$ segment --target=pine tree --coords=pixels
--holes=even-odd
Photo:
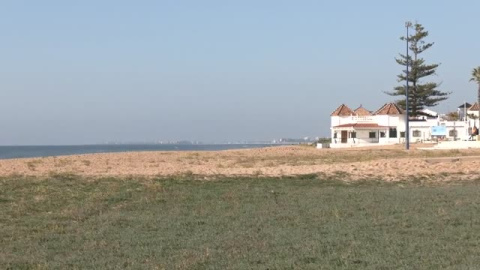
[[[426,64],[425,60],[420,57],[422,53],[432,47],[434,43],[426,43],[424,40],[429,34],[420,23],[414,23],[413,27],[415,34],[400,38],[408,43],[409,54],[408,59],[405,54],[400,54],[400,57],[395,59],[397,63],[405,68],[405,70],[398,76],[398,82],[403,82],[407,81],[406,75],[406,68],[408,63],[409,69],[408,81],[409,85],[409,110],[411,115],[414,116],[421,114],[421,110],[427,107],[432,107],[438,105],[439,102],[447,99],[450,92],[443,92],[437,89],[439,84],[432,82],[424,82],[423,80],[429,76],[434,75],[439,64]],[[386,93],[392,96],[406,96],[406,84],[394,88],[394,91]],[[405,110],[405,99],[397,100],[397,104]],[[409,23],[407,27],[411,27]]]
[[[470,81],[472,81],[478,84],[477,97],[477,101],[480,107],[480,66],[478,67],[473,69],[472,72]],[[480,108],[479,110],[479,117],[480,115]],[[479,125],[480,127],[480,123],[479,121]]]

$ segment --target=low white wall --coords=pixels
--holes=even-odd
[[[432,148],[437,149],[465,149],[476,148],[480,148],[480,141],[443,141],[445,142],[440,142]]]

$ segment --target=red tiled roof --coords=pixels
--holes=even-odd
[[[397,104],[393,103],[387,103],[374,113],[374,115],[398,115],[403,114],[404,110],[400,108]]]
[[[479,107],[480,107],[478,103],[477,102],[475,103],[469,108],[468,109],[468,110],[473,111],[479,111]]]
[[[348,124],[344,124],[336,126],[333,127],[336,128],[346,128],[363,129],[378,129],[389,128],[386,126],[381,126],[375,123],[352,123]]]
[[[371,112],[364,108],[362,107],[364,106],[360,106],[360,107],[354,110],[354,113],[358,116],[370,116],[372,115]]]
[[[349,116],[354,114],[354,113],[349,107],[344,104],[342,104],[330,115],[333,116]]]

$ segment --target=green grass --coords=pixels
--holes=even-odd
[[[125,178],[84,179],[73,175],[52,175],[47,179],[16,177],[0,179],[0,268],[23,269],[111,269],[115,268],[180,269],[440,269],[477,269],[480,256],[480,182],[454,184],[387,183],[371,181],[352,183],[319,179],[314,175],[292,178],[228,179],[209,181],[189,180],[192,176],[186,176],[175,179],[147,179]]]

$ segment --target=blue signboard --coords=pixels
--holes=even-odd
[[[431,129],[431,135],[434,136],[445,136],[447,135],[447,131],[446,126],[433,126]]]

